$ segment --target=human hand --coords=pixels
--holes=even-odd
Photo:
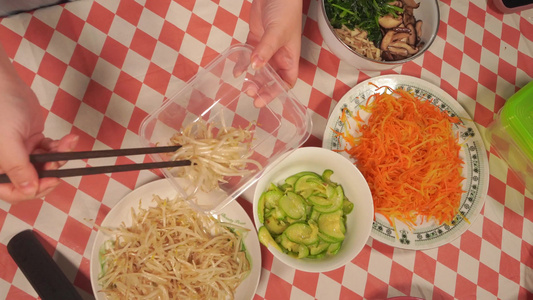
[[[78,137],[74,135],[68,135],[59,140],[53,140],[44,136],[44,122],[41,107],[34,92],[19,78],[7,57],[0,46],[0,90],[2,90],[0,97],[0,136],[0,172],[7,174],[12,183],[6,184],[0,184],[0,199],[12,203],[42,197],[48,193],[60,183],[59,178],[47,178],[39,179],[35,167],[29,162],[29,153],[62,152],[74,150],[77,143]],[[65,162],[52,162],[44,164],[43,169],[57,169]]]
[[[252,67],[257,70],[261,68],[268,62],[287,84],[289,88],[293,87],[298,77],[298,72],[301,44],[302,12],[302,0],[253,0],[250,13],[249,33],[247,39],[247,43],[255,47],[252,53],[251,58]]]

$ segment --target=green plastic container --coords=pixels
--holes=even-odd
[[[494,120],[487,128],[487,139],[503,159],[508,163],[510,167],[522,181],[528,191],[533,192],[533,81],[522,88],[507,100],[504,106],[496,116]]]

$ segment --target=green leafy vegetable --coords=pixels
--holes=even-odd
[[[395,16],[399,13],[403,13],[403,9],[391,4],[394,0],[325,0],[325,7],[326,13],[331,24],[335,28],[340,28],[344,25],[351,29],[356,28],[366,31],[368,34],[368,39],[378,45],[382,38],[382,33],[378,21],[379,17],[389,14]]]

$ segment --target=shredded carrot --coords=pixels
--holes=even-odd
[[[418,216],[422,216],[424,221],[434,219],[439,225],[445,223],[450,224],[458,213],[462,192],[462,167],[464,163],[460,156],[460,147],[457,136],[453,134],[452,124],[460,122],[457,117],[452,117],[427,101],[401,89],[387,89],[382,93],[377,92],[371,96],[373,101],[362,107],[371,114],[366,123],[357,122],[360,136],[346,131],[336,134],[346,142],[345,151],[356,160],[356,164],[369,184],[373,196],[375,212],[381,214],[395,227],[395,222],[400,221],[412,228],[416,225]],[[341,121],[347,123],[346,117],[354,114],[343,112]],[[356,115],[353,119],[357,121],[360,117]]]

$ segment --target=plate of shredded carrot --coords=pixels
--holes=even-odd
[[[481,211],[487,194],[489,177],[489,167],[483,140],[472,119],[459,102],[437,86],[418,78],[402,75],[384,75],[361,82],[342,97],[330,115],[324,135],[323,146],[346,156],[357,166],[367,181],[373,196],[375,216],[371,235],[374,239],[398,248],[418,250],[438,247],[454,240],[466,231]]]

